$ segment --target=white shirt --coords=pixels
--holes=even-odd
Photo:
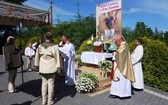
[[[25,55],[28,56],[34,56],[35,54],[35,52],[33,48],[27,47],[25,50]]]
[[[143,56],[143,46],[142,45],[138,45],[135,49],[131,55],[132,61],[132,63],[133,65],[139,62],[141,62],[141,60]]]

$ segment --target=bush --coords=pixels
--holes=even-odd
[[[75,54],[75,61],[77,64],[77,68],[79,68],[83,66],[84,64],[81,60],[81,55],[79,54]]]
[[[93,74],[87,73],[85,72],[83,73],[79,75],[78,75],[76,84],[76,88],[78,92],[82,92],[85,93],[93,91],[95,88],[96,87],[98,86],[98,78]]]
[[[89,40],[87,40],[83,41],[83,42],[79,48],[77,52],[79,54],[80,54],[84,51],[89,51],[90,49],[90,45],[87,44],[87,41]]]
[[[167,76],[168,78],[168,48],[165,43],[159,40],[156,40],[146,37],[141,38],[143,39],[144,45],[143,44],[144,50],[144,55],[142,61],[144,75],[144,79],[145,83],[146,84],[153,87],[164,90],[164,91],[168,91],[168,81]],[[130,49],[133,50],[134,48],[134,42],[130,43]]]
[[[23,46],[22,47],[23,49],[26,45],[26,44],[25,40],[21,38],[21,40],[20,38],[16,38],[15,42],[15,46],[18,48],[20,44]],[[21,41],[21,43],[20,43],[20,39]]]
[[[92,73],[89,73],[85,72],[81,74],[80,77],[84,77],[89,78],[93,81],[95,85],[98,85],[98,78],[96,77],[97,76]]]
[[[25,48],[26,47],[29,45],[29,43],[33,43],[32,44],[39,41],[40,39],[41,41],[41,37],[33,36],[35,37],[30,38],[26,44]]]
[[[86,93],[92,91],[95,87],[94,82],[89,78],[83,77],[81,77],[77,79],[76,88],[78,92]]]

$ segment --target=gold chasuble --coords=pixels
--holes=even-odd
[[[115,55],[117,67],[116,66],[115,70],[118,68],[120,72],[124,75],[125,78],[133,82],[135,81],[133,69],[131,61],[130,52],[128,46],[128,45],[124,40],[118,48],[116,52],[116,57]],[[114,80],[118,80],[119,78],[118,79],[116,75],[114,75]]]

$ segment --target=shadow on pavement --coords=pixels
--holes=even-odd
[[[55,97],[54,98],[55,102],[57,102],[61,100],[63,98],[67,96],[74,97],[75,96],[77,92],[75,86],[68,86],[70,87],[66,86],[65,87],[65,83],[64,85],[65,81],[64,77],[56,77],[55,93]]]
[[[54,95],[55,93],[54,100],[56,102],[57,102],[64,98],[64,97],[71,96],[69,97],[73,97],[75,96],[77,92],[75,86],[70,86],[68,87],[64,85],[65,81],[64,77],[62,77],[56,76],[55,83],[55,90]],[[18,87],[17,88],[18,90],[31,95],[35,97],[37,97],[41,96],[41,79],[35,79],[37,80],[33,80],[23,83],[25,84]],[[33,102],[28,101],[26,102],[25,102],[21,104],[12,104],[15,105],[29,105]]]
[[[0,76],[1,75],[5,73],[7,72],[0,72]]]
[[[23,92],[34,96],[34,97],[38,97],[41,96],[41,79],[35,79],[37,80],[33,80],[26,82],[22,85],[16,88],[18,89],[18,90]]]
[[[13,105],[31,105],[32,102],[30,101],[25,102],[20,104],[10,104]]]

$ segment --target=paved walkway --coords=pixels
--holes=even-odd
[[[149,87],[146,86],[144,91],[142,92],[135,92],[135,96],[134,94],[130,99],[112,99],[108,98],[109,92],[109,91],[91,97],[85,94],[81,94],[76,91],[74,87],[65,87],[64,84],[64,79],[62,78],[57,77],[56,79],[55,92],[55,104],[53,105],[168,105],[168,93],[166,92]],[[0,105],[41,105],[41,79],[39,75],[35,72],[24,72],[24,83],[23,85],[21,79],[21,75],[20,68],[18,71],[18,75],[16,80],[16,84],[17,88],[20,92],[12,94],[9,94],[7,90],[7,73],[5,72],[4,65],[4,61],[2,56],[0,54]],[[26,63],[23,67],[25,68]]]

